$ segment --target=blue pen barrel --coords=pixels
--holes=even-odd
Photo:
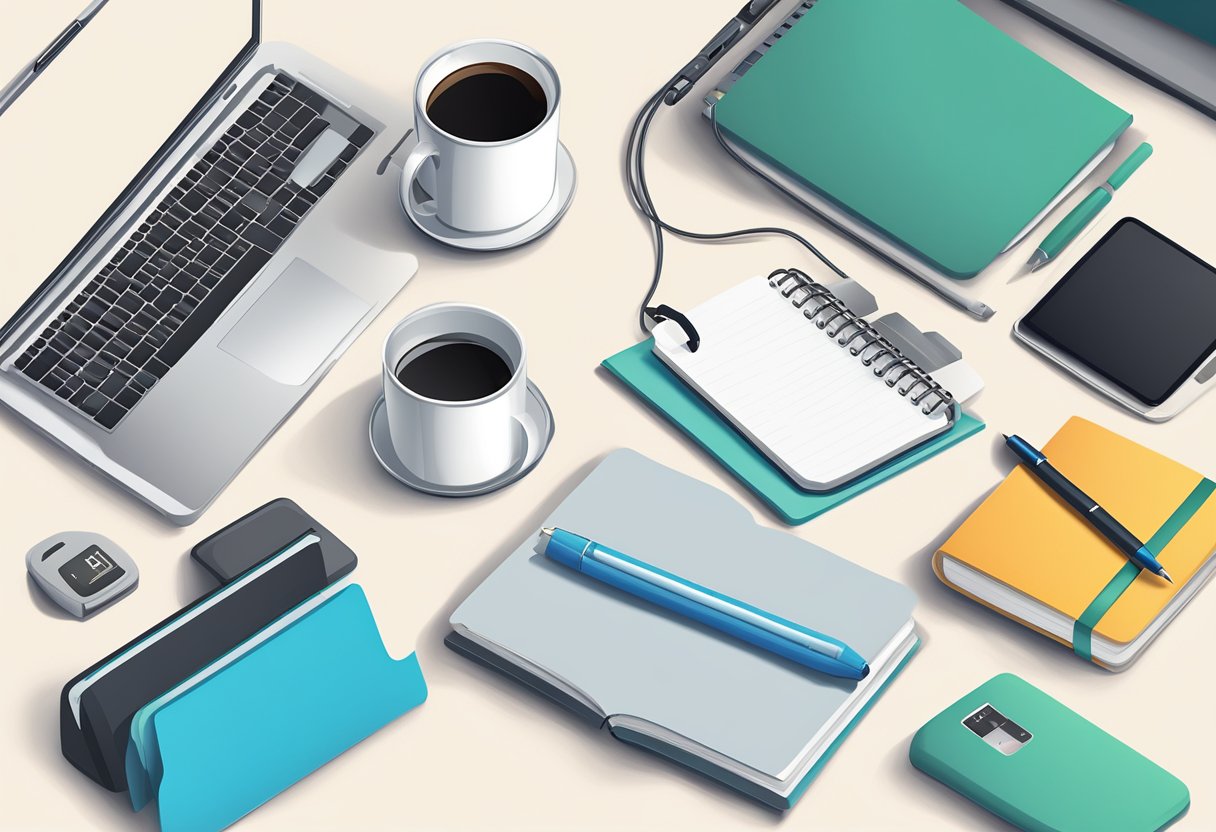
[[[594,559],[589,553],[594,544],[582,537],[556,528],[543,551],[546,556],[595,580],[773,654],[828,675],[856,680],[864,678],[870,671],[863,658],[841,643],[841,656],[833,658],[782,637],[740,618],[720,611]],[[601,549],[615,556],[653,571],[663,576],[763,615],[757,610],[643,564],[618,553]],[[816,636],[819,640],[835,642],[825,637]]]

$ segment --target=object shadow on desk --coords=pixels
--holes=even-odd
[[[74,616],[52,601],[43,590],[39,588],[31,575],[27,571],[26,580],[28,589],[33,605],[41,612],[51,618],[63,620],[77,620]]]
[[[366,507],[379,514],[389,515],[415,509],[439,515],[446,515],[465,511],[473,502],[493,499],[493,494],[470,497],[452,497],[427,494],[415,490],[399,481],[381,466],[371,446],[369,435],[369,422],[373,407],[382,394],[381,379],[378,375],[358,384],[326,405],[310,420],[304,423],[292,446],[288,459],[294,477],[322,486],[345,500]],[[524,477],[494,493],[502,493],[525,481]]]
[[[148,504],[111,483],[104,474],[100,474],[79,456],[67,450],[34,428],[6,407],[0,407],[0,421],[6,433],[14,437],[16,441],[27,442],[37,450],[46,467],[65,472],[73,482],[87,484],[88,492],[87,501],[100,517],[122,518],[122,522],[137,522],[145,529],[163,530],[167,524],[166,518]],[[138,507],[136,511],[128,511],[128,507]]]
[[[133,812],[129,794],[109,792],[77,770],[61,753],[59,704],[62,688],[60,681],[28,691],[23,707],[26,726],[23,730],[36,735],[22,745],[21,764],[37,770],[54,779],[63,788],[57,798],[71,801],[81,816],[96,819],[88,828],[118,828],[148,832],[157,832],[160,828],[156,810],[152,809],[138,813]]]
[[[353,502],[372,507],[377,512],[400,512],[404,503],[436,509],[454,500],[419,493],[398,482],[380,466],[370,445],[368,425],[373,406],[381,394],[381,380],[378,375],[362,382],[334,399],[305,424],[295,439],[296,449],[290,456],[290,464],[295,475],[305,480],[323,484],[329,489],[339,483],[343,494]]]
[[[693,107],[661,108],[657,120],[669,122],[665,130],[678,132],[678,142],[646,143],[646,156],[655,170],[659,167],[655,161],[677,169],[698,171],[698,179],[726,201],[743,194],[754,195],[757,200],[765,200],[770,205],[795,206],[802,218],[816,225],[822,222],[819,217],[801,208],[773,190],[772,186],[733,160],[717,142],[712,129],[701,108]],[[618,159],[624,159],[627,153],[629,137],[627,132],[622,134],[618,147]],[[755,242],[753,238],[726,238],[711,245]],[[620,182],[626,193],[630,191],[628,177],[623,165],[619,169]],[[692,224],[693,230],[702,230]]]
[[[984,629],[1002,642],[1001,653],[1010,666],[1026,667],[1026,662],[1036,662],[1038,667],[1048,666],[1063,672],[1092,672],[1096,677],[1109,674],[1094,663],[1081,660],[1067,647],[970,599],[941,582],[932,568],[933,556],[954,532],[992,492],[991,488],[970,502],[929,545],[904,562],[899,580],[914,591],[922,603],[942,609],[969,626]],[[1001,458],[1002,480],[1011,468],[1004,447],[1001,443],[996,450]]]

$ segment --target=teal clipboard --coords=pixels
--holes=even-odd
[[[201,681],[191,680],[145,706],[134,716],[127,756],[127,771],[133,808],[137,811],[156,798],[162,832],[223,829],[426,699],[427,689],[415,654],[398,661],[388,656],[362,588],[349,585],[231,662],[200,671]]]
[[[831,492],[811,493],[798,488],[726,420],[673,374],[652,352],[652,339],[647,339],[604,360],[601,364],[638,396],[683,431],[759,497],[788,525],[802,524],[982,430],[985,423],[964,412],[949,431],[893,460],[865,476]]]

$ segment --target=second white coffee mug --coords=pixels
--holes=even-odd
[[[537,216],[552,199],[556,185],[560,91],[558,76],[549,61],[529,47],[509,41],[487,39],[468,41],[449,46],[429,59],[420,72],[414,88],[414,122],[418,141],[404,161],[401,183],[403,202],[413,212],[433,211],[441,222],[459,231],[486,233],[511,229]],[[544,92],[544,111],[539,123],[521,135],[497,141],[482,141],[465,138],[439,127],[427,112],[436,98],[463,70],[497,66],[521,71]],[[433,207],[421,206],[414,197],[414,182],[425,173],[424,183],[433,200]]]
[[[526,349],[521,334],[508,320],[483,307],[453,303],[442,303],[423,307],[403,319],[389,334],[382,349],[382,367],[386,414],[392,445],[399,460],[413,475],[433,485],[453,487],[480,484],[501,475],[518,462],[524,451],[528,379]],[[506,364],[498,387],[474,398],[455,400],[424,395],[401,381],[403,360],[436,343],[472,343],[491,350]],[[461,379],[436,379],[448,386],[461,383]],[[445,370],[460,374],[460,366],[449,366]]]

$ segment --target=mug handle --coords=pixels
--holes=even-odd
[[[408,201],[409,209],[417,214],[425,214],[429,212],[416,202],[413,195],[413,186],[422,164],[431,158],[439,159],[439,151],[433,144],[427,141],[419,141],[410,152],[402,164],[402,173],[401,186],[404,199]]]

